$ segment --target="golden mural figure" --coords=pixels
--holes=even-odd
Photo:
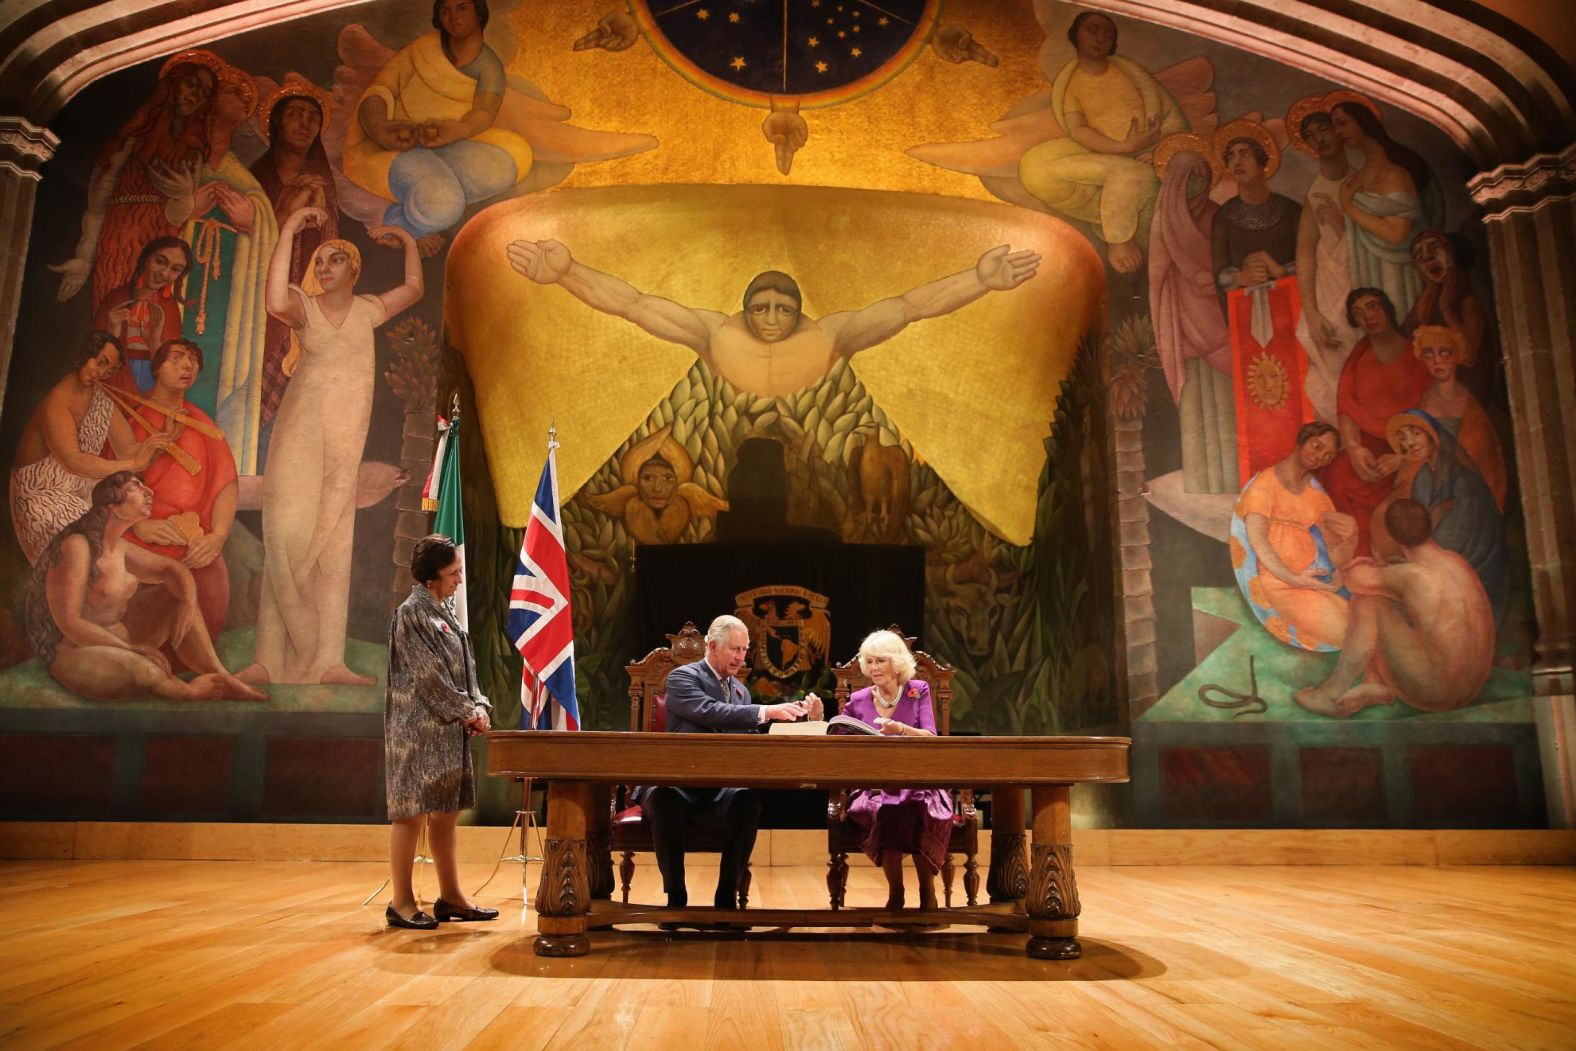
[[[552,239],[540,241],[515,240],[506,249],[511,266],[522,275],[541,284],[557,284],[592,308],[635,324],[655,337],[693,349],[705,364],[739,390],[765,396],[781,396],[803,389],[823,378],[839,358],[847,358],[894,337],[911,323],[952,313],[993,291],[1010,291],[1034,276],[1042,257],[1037,252],[1000,245],[983,253],[975,266],[857,310],[834,312],[816,320],[803,315],[801,290],[793,277],[778,271],[763,271],[750,281],[744,293],[742,310],[732,313],[690,307],[639,290],[623,280],[575,261],[566,245]]]
[[[671,437],[672,426],[668,425],[632,446],[619,461],[620,474],[623,484],[608,493],[583,495],[584,502],[598,511],[621,518],[627,531],[636,541],[646,544],[669,544],[677,542],[692,520],[698,517],[709,518],[729,507],[728,502],[715,496],[693,482],[694,463],[682,445]]]

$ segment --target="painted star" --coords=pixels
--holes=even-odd
[[[813,48],[819,46],[819,37],[812,36],[807,39],[808,45]]]
[[[878,26],[884,27],[889,25],[889,18],[883,17],[878,20]]]
[[[857,24],[852,27],[852,32],[859,33],[861,29],[860,25]]]
[[[728,22],[736,24],[740,22],[740,16],[737,12],[729,13]]]
[[[709,19],[710,13],[708,9],[702,8],[697,10],[696,17],[701,20]]]
[[[860,57],[863,53],[861,49],[857,47],[851,48],[851,55],[856,58]]]
[[[846,32],[841,30],[837,31],[837,35],[840,39],[846,37]]]
[[[817,72],[823,74],[827,72],[828,66],[826,62],[822,61],[818,61],[815,65]]]
[[[729,64],[735,70],[742,70],[746,65],[746,60],[742,57],[734,57]]]

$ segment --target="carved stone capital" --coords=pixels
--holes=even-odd
[[[1505,164],[1476,176],[1468,182],[1467,187],[1473,199],[1485,210],[1485,221],[1491,222],[1502,216],[1525,210],[1532,210],[1549,202],[1573,199],[1576,194],[1576,142],[1557,153],[1539,153],[1521,163]]]
[[[39,167],[52,157],[59,144],[59,138],[46,128],[35,125],[26,119],[18,116],[0,116],[0,167],[37,181]]]

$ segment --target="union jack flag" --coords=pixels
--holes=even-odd
[[[570,602],[570,583],[560,515],[555,451],[559,446],[551,431],[547,456],[517,562],[509,603],[508,632],[523,658],[520,729],[577,730],[579,725],[573,653],[573,633]]]

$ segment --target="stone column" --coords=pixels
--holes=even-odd
[[[29,241],[39,167],[52,156],[60,141],[52,132],[18,116],[0,116],[0,401],[4,397],[19,305],[21,286]]]
[[[1483,208],[1508,386],[1523,512],[1525,518],[1537,632],[1533,670],[1533,687],[1549,819],[1554,827],[1576,828],[1576,684],[1573,680],[1572,614],[1576,606],[1576,250],[1576,146],[1576,142],[1556,154],[1542,154],[1477,175],[1467,188]]]

